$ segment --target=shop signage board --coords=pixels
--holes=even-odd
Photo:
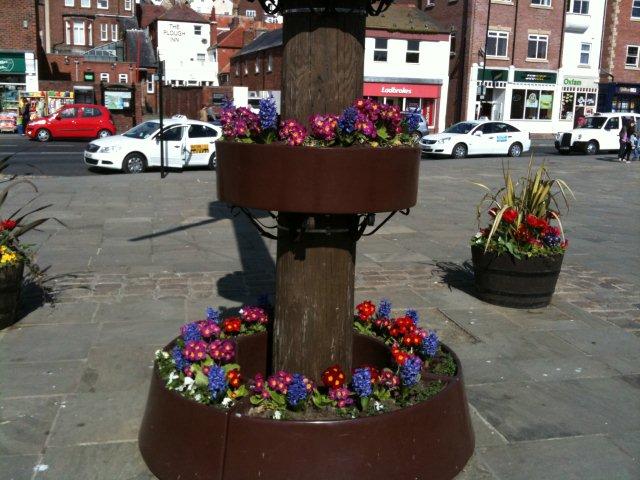
[[[514,82],[519,83],[535,83],[556,84],[557,78],[557,73],[551,72],[529,71],[515,71],[514,78]]]
[[[491,81],[498,82],[496,81],[507,82],[508,80],[508,70],[490,69],[484,69],[484,71],[481,67],[478,71],[478,80]]]
[[[24,53],[16,52],[0,52],[0,74],[25,74],[26,72],[25,56]]]
[[[620,86],[616,89],[617,93],[630,94],[636,94],[640,93],[640,86]]]
[[[88,81],[93,82],[95,78],[95,76],[94,72],[85,72],[84,75],[84,81]]]
[[[439,98],[440,92],[440,85],[428,84],[411,84],[389,83],[364,83],[364,96],[385,97],[402,97],[425,98]]]

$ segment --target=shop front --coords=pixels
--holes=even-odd
[[[556,108],[557,72],[515,70],[508,94],[510,98],[509,105],[509,115],[507,119],[517,127],[525,131],[533,133],[553,133],[557,127],[555,120],[559,117]]]
[[[629,112],[640,113],[640,84],[622,83],[602,83],[599,89],[600,100],[598,104],[598,110],[601,112]]]
[[[20,105],[21,92],[33,89],[37,89],[37,77],[35,55],[31,52],[0,51],[0,131],[14,132],[17,128],[17,118]]]
[[[597,107],[598,87],[594,79],[590,78],[581,78],[570,76],[565,76],[563,80],[560,107],[560,124],[562,128],[574,128],[584,122],[584,118],[595,113]]]
[[[399,83],[365,82],[363,92],[364,96],[374,99],[382,103],[396,105],[403,111],[418,109],[423,114],[429,126],[429,131],[438,131],[437,127],[439,122],[439,111],[441,91],[441,85],[432,83],[428,84],[415,84]]]
[[[503,120],[508,78],[509,72],[507,69],[486,69],[480,68],[478,71],[475,110],[474,119]]]

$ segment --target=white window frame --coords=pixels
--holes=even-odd
[[[627,45],[626,53],[625,58],[625,67],[628,68],[638,68],[639,66],[640,54],[640,45]],[[630,54],[630,49],[635,49],[636,51],[634,57],[635,55],[635,63],[628,63],[627,60],[631,55]]]
[[[118,24],[116,23],[112,24],[111,25],[111,37],[112,41],[117,41],[118,39]]]
[[[125,84],[129,83],[128,82],[128,74],[124,73],[120,73],[119,75],[118,73],[118,83]]]
[[[155,83],[153,79],[153,77],[146,79],[146,92],[147,94],[151,94],[155,93]]]
[[[581,42],[580,49],[579,61],[579,65],[583,66],[587,66],[590,65],[590,61],[591,57],[590,58],[591,50],[591,43],[585,42]],[[586,55],[586,62],[583,62],[583,55]]]
[[[488,57],[501,58],[508,58],[509,48],[509,32],[497,30],[489,30],[487,36],[489,38],[495,38],[495,52],[491,54],[488,50],[488,40],[487,43],[487,50],[484,54]],[[504,51],[504,55],[499,55],[499,45],[501,40],[504,40],[505,47]]]
[[[631,11],[631,19],[634,20],[640,20],[640,0],[632,0]],[[635,16],[634,14],[634,9],[636,12]]]
[[[104,81],[108,83],[109,83],[110,79],[110,77],[109,73],[100,73],[100,80],[101,82]]]
[[[75,5],[75,0],[65,0],[64,2],[64,6],[67,7],[74,7]]]
[[[267,72],[269,72],[269,73],[273,71],[273,55],[271,54],[269,54],[267,62]]]
[[[548,60],[549,35],[530,34],[528,35],[527,52],[527,60]],[[529,45],[532,41],[536,41],[536,56],[532,57],[529,56]],[[545,44],[544,58],[539,56],[540,52],[539,53],[541,43]]]
[[[200,25],[194,25],[194,35],[201,35],[202,33],[202,26]]]
[[[73,45],[83,46],[86,45],[86,31],[84,21],[74,20],[72,26],[73,24]],[[75,34],[77,30],[78,34]],[[80,37],[80,32],[81,34],[81,40]]]
[[[91,0],[80,0],[80,7],[83,8],[91,8]]]
[[[531,4],[532,6],[541,7],[551,7],[552,4],[552,0],[531,0]]]
[[[570,0],[567,4],[568,8],[568,12],[579,15],[588,15],[590,7],[590,0]],[[577,9],[576,6],[580,6]],[[585,8],[586,5],[586,10]]]
[[[67,45],[71,45],[71,24],[69,20],[65,20],[65,42]]]
[[[124,9],[128,11],[131,11],[132,9],[132,0],[124,0]]]
[[[100,24],[100,40],[103,41],[108,41],[109,39],[109,25],[105,23],[101,23],[103,24]]]
[[[405,63],[418,64],[420,63],[420,41],[418,40],[407,40],[406,49],[405,59]],[[417,54],[419,59],[415,62],[409,62],[407,58],[409,54]],[[411,42],[412,41],[416,42],[418,43],[417,50],[410,50],[409,47],[409,42]]]
[[[385,63],[388,61],[388,48],[389,50],[388,41],[390,39],[384,38],[374,38],[374,43],[373,58],[374,62]],[[376,60],[375,56],[377,52],[384,52],[385,56],[384,60]],[[384,47],[379,47],[376,45],[378,41],[378,40],[386,42]]]
[[[91,22],[90,21],[87,25],[86,30],[87,28],[87,36],[88,44],[89,46],[93,46],[93,23]]]
[[[255,18],[257,13],[257,11],[252,9],[249,9],[245,10],[245,15],[246,17]]]
[[[96,0],[96,4],[98,9],[108,9],[109,7],[109,0]]]

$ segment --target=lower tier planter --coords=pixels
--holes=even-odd
[[[5,266],[0,268],[0,330],[5,328],[15,323],[24,271],[24,262]]]
[[[545,307],[549,305],[560,273],[563,259],[563,254],[544,257],[537,257],[517,259],[511,255],[507,254],[499,255],[493,252],[484,252],[483,247],[471,246],[474,271],[476,292],[480,299],[489,303],[508,307],[528,309]]]
[[[176,479],[187,480],[203,479],[228,480],[261,478],[268,479],[298,479],[313,480],[365,478],[369,480],[428,478],[434,480],[452,479],[464,466],[474,451],[474,440],[459,361],[456,355],[457,374],[452,377],[430,376],[435,380],[443,380],[447,384],[438,394],[426,401],[403,409],[374,416],[346,420],[280,421],[248,416],[243,413],[248,406],[241,403],[229,411],[191,401],[165,388],[156,368],[153,375],[146,408],[139,436],[139,443],[142,456],[152,472],[162,480]],[[237,339],[237,359],[246,374],[256,371],[265,371],[267,359],[267,334]],[[354,362],[376,365],[388,364],[389,349],[376,339],[356,334],[354,338]]]

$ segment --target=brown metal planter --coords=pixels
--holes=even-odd
[[[16,264],[5,266],[0,269],[0,330],[5,328],[15,323],[21,288],[23,278],[24,266],[23,261]]]
[[[287,212],[341,214],[388,212],[409,208],[416,205],[420,154],[418,148],[399,147],[391,148],[354,147],[344,148],[329,148],[295,147],[278,144],[263,145],[221,141],[216,143],[217,159],[217,184],[219,200],[241,207]]]
[[[537,257],[518,259],[510,255],[498,255],[493,252],[485,253],[483,248],[472,246],[472,258],[474,269],[476,291],[480,299],[489,303],[508,307],[528,309],[547,307],[551,300],[561,269],[563,254],[545,257]]]
[[[316,421],[278,421],[244,415],[247,405],[241,404],[231,411],[225,411],[188,400],[166,389],[155,369],[139,438],[142,455],[152,472],[162,480],[174,479],[189,480],[202,479],[231,480],[257,478],[272,479],[342,479],[365,478],[369,480],[424,478],[439,480],[452,479],[464,466],[474,451],[474,440],[459,360],[454,356],[459,369],[455,377],[428,376],[434,379],[443,379],[448,383],[443,390],[429,400],[404,409],[375,416],[348,420]],[[387,362],[389,351],[376,339],[356,334],[354,338],[354,360],[380,366]],[[238,362],[250,364],[262,358],[266,367],[267,335],[238,338]]]

